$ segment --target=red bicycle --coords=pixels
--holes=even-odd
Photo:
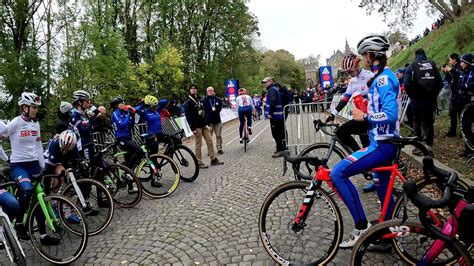
[[[259,216],[259,235],[264,247],[271,257],[279,264],[328,264],[337,253],[343,234],[343,219],[338,206],[332,196],[320,186],[324,182],[340,197],[329,176],[330,170],[322,166],[321,161],[315,157],[289,157],[289,153],[284,153],[285,160],[293,164],[309,163],[318,169],[315,175],[310,183],[302,181],[292,181],[281,185],[273,190],[266,198],[261,208]],[[378,222],[383,222],[386,216],[389,202],[392,195],[397,178],[403,182],[407,180],[400,171],[398,165],[401,149],[407,145],[412,145],[427,152],[425,147],[414,138],[387,139],[389,143],[396,145],[398,149],[394,162],[391,166],[375,167],[372,172],[391,171],[390,180]],[[397,218],[403,206],[403,198],[399,197],[395,202],[392,218]],[[420,189],[430,187],[430,180],[426,179],[418,182]],[[430,218],[438,224],[442,224],[439,218],[434,212],[430,211]],[[308,179],[308,177],[296,172],[303,179]],[[461,186],[468,186],[458,180]]]

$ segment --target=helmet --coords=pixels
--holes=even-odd
[[[110,103],[110,107],[113,108],[114,108],[124,101],[121,97],[117,96],[118,97],[113,98],[111,102]]]
[[[69,151],[73,149],[76,146],[77,142],[77,137],[75,133],[71,130],[66,130],[62,132],[59,137],[59,145],[62,151]]]
[[[60,103],[60,107],[59,109],[62,114],[64,114],[72,110],[73,108],[72,104],[68,102],[63,101]]]
[[[241,88],[238,90],[238,94],[240,95],[248,93],[247,92],[245,88]]]
[[[146,95],[144,101],[144,102],[146,105],[150,105],[154,106],[158,105],[158,99],[154,96],[150,95]]]
[[[82,90],[78,90],[73,93],[73,103],[80,101],[81,101],[85,100],[90,99],[90,94],[86,91]]]
[[[342,70],[345,72],[349,72],[354,70],[358,68],[359,62],[360,61],[358,57],[355,54],[351,53],[344,57],[342,64]]]
[[[357,46],[357,50],[359,54],[364,54],[367,52],[372,52],[380,54],[384,54],[389,49],[390,45],[386,37],[382,35],[376,34],[372,34],[365,37],[360,41],[359,42]]]
[[[31,106],[40,106],[41,104],[41,97],[35,94],[36,93],[27,92],[23,92],[19,98],[18,101],[18,105],[20,106],[24,105]]]

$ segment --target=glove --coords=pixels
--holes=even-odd
[[[327,118],[325,122],[326,123],[328,123],[334,121],[335,117],[335,115],[334,114],[330,114]]]

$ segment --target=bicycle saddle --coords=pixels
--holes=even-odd
[[[404,146],[410,144],[411,144],[417,141],[417,137],[415,135],[414,137],[396,138],[389,139],[383,140],[383,142],[393,144],[399,146]]]

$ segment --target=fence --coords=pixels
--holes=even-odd
[[[285,107],[285,111],[288,112],[288,117],[285,118],[285,130],[286,128],[285,138],[288,148],[293,149],[298,154],[301,149],[314,143],[321,142],[329,142],[331,138],[320,132],[316,132],[313,125],[313,120],[319,119],[323,121],[326,119],[330,112],[334,110],[343,96],[343,94],[336,94],[333,97],[331,102],[297,103],[290,104]],[[407,110],[410,100],[407,94],[403,92],[400,97],[399,113],[399,122],[404,123]],[[340,111],[338,116],[345,120],[353,119],[351,113],[354,107],[351,99],[347,105]]]

